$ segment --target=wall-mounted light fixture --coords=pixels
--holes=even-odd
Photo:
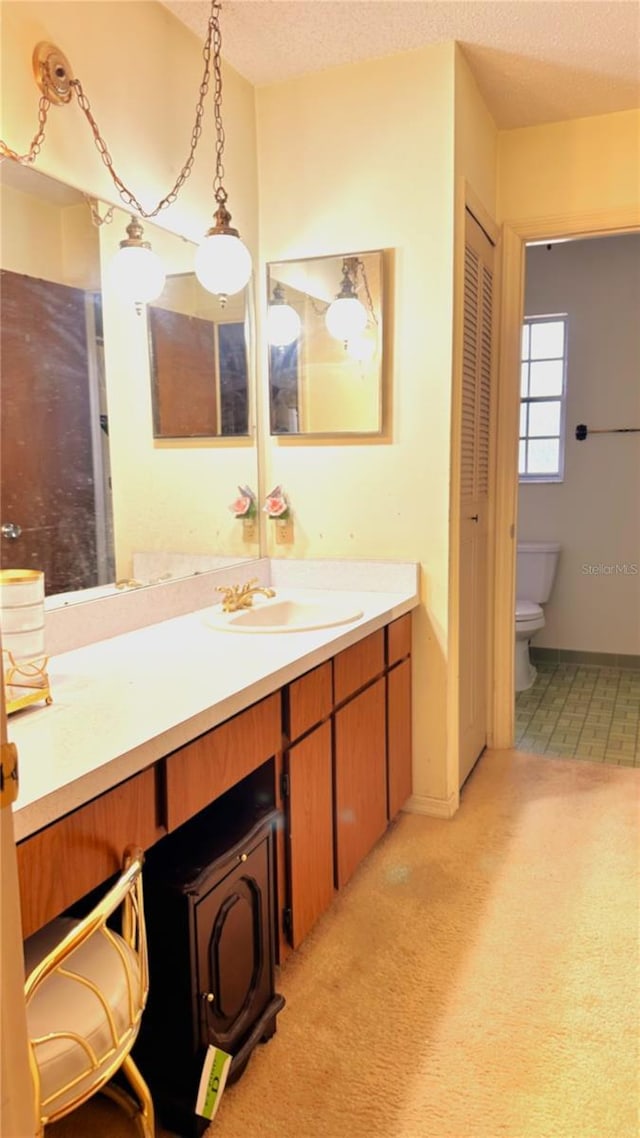
[[[45,140],[47,115],[51,105],[66,105],[75,96],[91,128],[98,150],[122,201],[132,213],[146,219],[153,218],[175,201],[192,168],[201,132],[205,97],[208,92],[212,66],[214,78],[214,111],[216,135],[216,157],[213,187],[216,204],[213,227],[209,229],[196,253],[195,272],[204,288],[218,296],[223,306],[227,297],[242,290],[250,279],[252,267],[250,253],[231,224],[231,215],[227,208],[228,195],[223,184],[224,173],[223,160],[225,137],[221,115],[222,91],[220,11],[222,0],[212,0],[203,53],[205,63],[188,157],[171,189],[151,211],[146,210],[116,172],[109,149],[101,133],[80,80],[74,77],[68,60],[56,46],[46,42],[37,43],[33,55],[34,76],[41,93],[37,131],[26,154],[20,155],[0,139],[0,156],[25,164],[34,162]],[[139,231],[129,235],[129,240],[121,243],[121,252],[127,249],[128,273],[132,273],[134,262],[151,252],[149,243],[142,240],[142,226]],[[139,303],[148,298],[139,295],[131,298]]]
[[[133,215],[126,229],[128,237],[120,242],[120,249],[111,261],[109,269],[111,280],[121,298],[134,303],[137,310],[141,311],[141,305],[156,299],[162,293],[166,279],[166,274],[160,257],[153,251],[149,242],[143,239],[144,230],[140,221]]]
[[[286,300],[282,286],[277,282],[273,289],[273,293],[269,303],[267,317],[267,338],[270,345],[276,347],[286,347],[299,337],[301,330],[301,320],[298,313]]]

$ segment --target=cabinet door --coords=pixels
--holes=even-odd
[[[393,818],[412,794],[412,741],[411,718],[411,660],[407,658],[389,671],[387,678],[388,785],[389,820]]]
[[[340,888],[350,879],[358,864],[384,832],[387,824],[386,733],[385,726],[385,678],[382,677],[337,712],[335,716],[335,771],[337,878]]]
[[[205,1047],[212,1043],[232,1053],[265,1009],[273,994],[273,960],[272,891],[270,868],[269,838],[265,836],[257,846],[242,855],[245,860],[219,881],[214,882],[206,896],[195,905],[195,921],[197,976],[195,988],[200,997],[200,1045]]]
[[[325,722],[298,744],[291,748],[288,755],[289,794],[288,830],[290,879],[291,937],[294,949],[300,944],[318,918],[331,904],[334,892],[332,764],[331,727],[329,722]]]

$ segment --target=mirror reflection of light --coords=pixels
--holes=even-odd
[[[365,330],[368,318],[364,305],[356,298],[347,296],[343,297],[338,296],[330,305],[325,316],[326,324],[330,334],[336,339],[347,341]]]
[[[301,330],[301,318],[293,307],[285,303],[271,303],[268,310],[267,321],[267,336],[269,344],[276,347],[286,347],[299,337]]]

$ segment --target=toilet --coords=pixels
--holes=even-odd
[[[544,627],[545,621],[542,606],[549,599],[554,582],[561,545],[551,542],[520,542],[517,546],[516,607],[515,634],[515,692],[525,691],[533,685],[537,673],[529,658],[529,644],[532,637]]]

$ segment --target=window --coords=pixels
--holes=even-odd
[[[563,315],[526,318],[522,331],[519,475],[520,481],[563,481],[567,319]]]

